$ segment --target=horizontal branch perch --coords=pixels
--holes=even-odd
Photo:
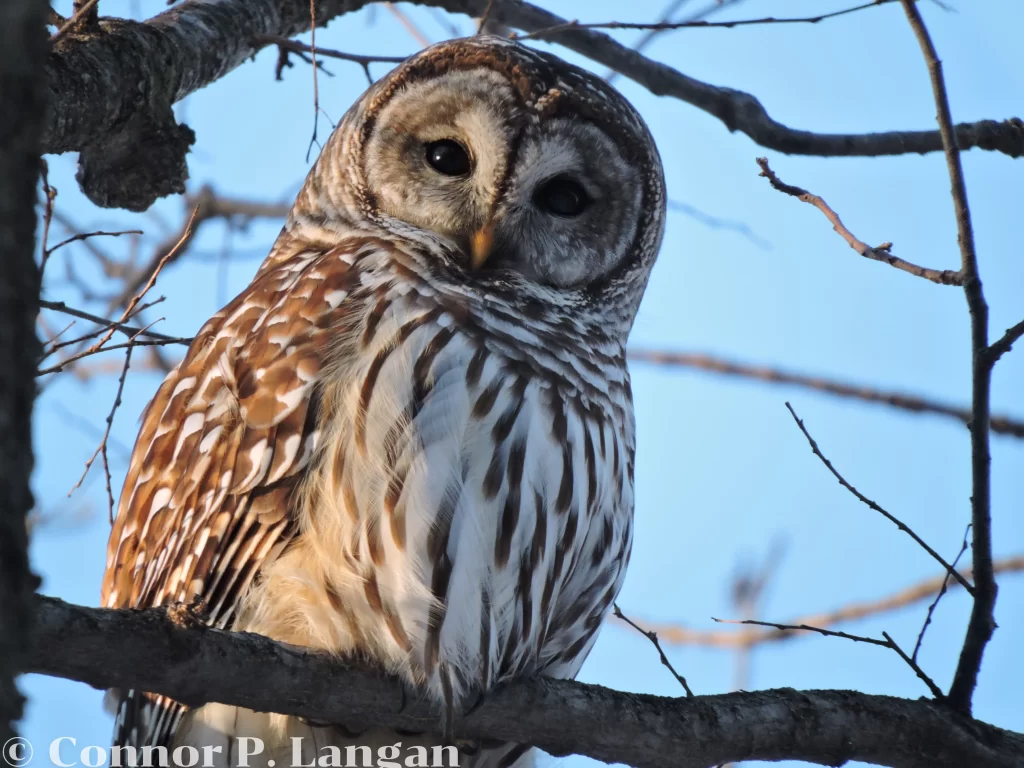
[[[793,759],[830,765],[856,760],[901,768],[1010,768],[1024,763],[1024,736],[979,722],[928,700],[910,700],[845,691],[799,691],[783,689],[677,699],[625,693],[569,681],[532,680],[491,692],[469,716],[455,719],[454,733],[467,738],[489,737],[538,746],[555,755],[578,753],[603,761],[658,768],[704,768],[732,761]],[[78,680],[99,688],[136,688],[161,693],[192,705],[214,701],[334,722],[369,722],[402,729],[438,730],[441,716],[421,702],[405,702],[400,684],[378,672],[251,634],[224,632],[200,626],[186,610],[115,611],[74,606],[53,598],[40,597],[28,671]]]

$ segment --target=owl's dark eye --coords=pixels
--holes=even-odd
[[[443,139],[425,144],[426,159],[430,166],[443,175],[456,177],[467,175],[471,170],[472,164],[467,150],[457,141],[450,139]]]
[[[578,182],[566,177],[557,177],[542,185],[536,192],[534,198],[535,204],[546,212],[563,217],[574,217],[579,215],[590,205],[591,201],[584,188]]]

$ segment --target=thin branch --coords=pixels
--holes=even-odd
[[[86,462],[82,473],[78,480],[68,492],[68,498],[81,486],[98,456],[102,456],[102,461],[106,477],[106,484],[109,502],[109,513],[110,523],[113,524],[113,498],[111,488],[111,484],[107,446],[114,415],[121,402],[122,393],[130,362],[132,348],[131,339],[126,349],[125,358],[114,403],[106,419],[107,426],[102,438],[91,456]]]
[[[820,450],[816,442],[808,432],[803,422],[797,415],[789,402],[784,403],[807,440],[813,452],[842,486],[852,493],[856,498],[873,510],[879,513],[896,525],[899,529],[911,537],[915,542],[938,562],[955,579],[971,594],[975,595],[975,588],[909,527],[897,518],[861,493],[842,476]]]
[[[114,512],[114,501],[111,486],[111,475],[108,454],[108,442],[115,414],[122,401],[123,390],[130,363],[133,347],[129,344],[125,352],[124,364],[119,379],[114,401],[110,411],[106,418],[106,428],[100,443],[101,451],[106,483],[106,490],[108,498],[108,523],[113,526]]]
[[[43,205],[42,230],[41,244],[42,254],[40,264],[40,273],[44,272],[50,253],[48,245],[49,232],[54,214],[54,206],[57,190],[49,184],[48,173],[48,164],[45,159],[40,158],[41,169],[40,174],[44,198]]]
[[[931,700],[910,700],[845,691],[794,691],[789,689],[673,698],[619,692],[571,681],[539,678],[515,682],[491,692],[469,713],[455,718],[452,732],[463,739],[490,738],[508,742],[533,744],[556,756],[579,753],[607,763],[623,762],[644,768],[704,768],[732,761],[793,759],[835,765],[854,760],[903,768],[1018,768],[1024,760],[1024,737],[963,716]],[[400,683],[378,671],[325,653],[288,646],[254,634],[226,632],[173,621],[166,609],[116,611],[73,606],[51,598],[38,598],[36,626],[26,670],[83,681],[97,688],[134,688],[163,694],[192,706],[212,701],[328,722],[368,722],[389,728],[440,732],[440,712],[423,700],[408,700]]]
[[[417,43],[423,47],[431,46],[432,42],[407,15],[392,2],[384,2],[385,7],[396,19]]]
[[[49,40],[51,45],[55,43],[89,17],[99,0],[88,0],[83,4],[75,4],[77,9],[71,18],[62,26],[57,31]]]
[[[856,635],[840,631],[831,630],[807,624],[793,625],[754,620],[727,620],[712,618],[714,622],[758,626],[774,628],[780,631],[800,631],[813,632],[828,637],[834,637],[888,648],[896,652],[904,661],[927,686],[935,698],[940,701],[944,699],[944,695],[931,678],[920,668],[915,659],[911,659],[886,632],[883,632],[883,640],[860,635]]]
[[[153,331],[111,320],[68,306],[63,302],[40,300],[40,307],[83,319],[99,324],[105,329],[112,327],[117,330],[129,336],[141,335],[168,343],[182,344],[186,346],[191,343],[191,338],[183,338],[173,337]]]
[[[971,319],[972,373],[972,407],[973,419],[971,435],[972,492],[971,497],[972,555],[975,571],[975,599],[965,639],[949,694],[952,705],[969,714],[985,647],[995,628],[994,610],[997,588],[993,575],[990,506],[990,465],[989,430],[991,373],[994,362],[988,348],[988,310],[979,273],[970,214],[957,137],[954,129],[940,61],[914,0],[901,0],[908,21],[918,41],[929,71],[940,134],[946,159],[958,232],[964,290]]]
[[[141,230],[125,230],[121,231],[98,231],[76,234],[67,238],[51,248],[49,248],[46,255],[49,256],[61,248],[73,242],[82,241],[90,238],[102,236],[115,237],[126,235],[142,235],[145,233]]]
[[[315,49],[316,55],[356,63],[364,68],[373,63],[402,63],[407,57],[368,55],[354,54],[318,46]],[[254,38],[254,42],[262,44],[272,44],[289,51],[300,53],[313,53],[313,47],[300,41],[273,35],[260,35]]]
[[[941,587],[927,610],[926,616],[918,635],[911,658],[916,662],[926,632],[932,620],[934,612],[942,598],[947,591],[949,583],[949,574],[947,573],[943,578]],[[968,546],[968,537],[971,526],[969,523],[965,531],[962,546],[952,564],[954,570]]]
[[[990,365],[994,365],[1005,353],[1009,352],[1015,342],[1024,335],[1024,319],[1010,328],[1009,328],[1001,338],[989,346],[986,354]]]
[[[124,349],[129,349],[135,347],[143,347],[156,348],[172,344],[179,344],[186,340],[174,339],[165,340],[159,339],[139,339],[132,337],[129,341],[121,344],[107,344],[102,346],[90,348],[68,356],[59,363],[47,368],[39,370],[35,376],[39,377],[62,372],[82,360],[99,354]],[[142,334],[147,333],[149,326],[140,330]],[[83,374],[75,370],[79,378],[83,378]],[[162,321],[166,318],[159,318],[151,324]],[[168,369],[164,369],[165,374]]]
[[[487,0],[487,4],[482,14],[480,15],[476,33],[478,35],[486,33],[490,19],[491,12],[494,5],[494,0]]]
[[[941,701],[945,701],[945,696],[935,683],[922,669],[918,664],[915,658],[909,657],[887,632],[882,631],[882,635],[888,641],[889,647],[897,653],[904,661],[909,666],[914,670],[917,675],[927,686],[936,700]]]
[[[835,637],[889,648],[889,643],[885,640],[847,633],[842,631],[831,630],[807,624],[796,625],[749,619],[743,620],[731,620],[712,617],[712,621],[718,623],[767,627],[786,632],[795,631],[813,632],[828,637]]]
[[[903,393],[875,389],[867,386],[846,383],[820,377],[800,374],[764,366],[737,362],[706,354],[630,348],[627,353],[630,360],[651,364],[683,367],[778,384],[792,385],[841,397],[876,403],[915,413],[929,413],[951,417],[969,426],[971,422],[971,413],[969,409],[934,401]],[[991,431],[1019,438],[1024,438],[1024,423],[1007,416],[991,416]]]
[[[191,210],[191,216],[183,222],[181,228],[157,245],[150,260],[142,267],[123,277],[124,287],[108,304],[109,313],[126,305],[152,275],[160,264],[165,266],[178,260],[186,253],[193,237],[205,223],[219,218],[242,226],[255,219],[262,218],[284,218],[291,208],[290,204],[273,202],[267,203],[236,198],[220,197],[211,185],[204,185],[196,192],[185,199],[186,210]]]
[[[761,157],[755,160],[761,169],[760,176],[767,178],[774,189],[797,198],[821,211],[832,224],[836,232],[859,254],[867,258],[885,263],[916,276],[944,285],[963,285],[963,279],[960,271],[950,270],[938,270],[919,266],[890,254],[892,243],[885,243],[877,247],[872,247],[856,238],[843,224],[838,215],[827,204],[824,199],[802,188],[782,182],[769,166],[767,158]]]
[[[805,615],[783,623],[790,625],[809,625],[821,628],[881,615],[900,610],[932,598],[942,587],[943,582],[948,582],[949,586],[956,587],[960,582],[950,581],[947,573],[920,582],[878,600],[851,603],[831,611]],[[663,624],[640,620],[639,625],[644,631],[656,631],[662,643],[689,646],[728,649],[733,649],[794,640],[805,636],[801,631],[770,632],[754,630],[732,631],[714,631],[702,630],[676,624]],[[1024,573],[1024,554],[994,561],[994,571],[998,574]],[[969,567],[959,571],[965,579],[970,579],[972,571]]]
[[[72,9],[74,14],[86,6],[90,6],[86,11],[81,20],[81,25],[83,29],[98,26],[99,17],[98,12],[98,3],[89,3],[88,0],[74,0]]]
[[[677,22],[663,21],[648,23],[621,22],[617,21],[590,23],[582,23],[575,20],[520,36],[519,40],[545,36],[553,32],[559,32],[567,30],[598,30],[602,29],[619,30],[647,30],[660,32],[690,28],[730,28],[756,25],[785,24],[816,24],[824,20],[838,17],[886,4],[895,0],[872,0],[872,1],[844,9],[815,16],[799,17],[770,17],[714,22],[698,19]],[[634,50],[641,50],[638,45]]]
[[[648,639],[654,646],[659,654],[661,663],[666,666],[683,688],[686,693],[687,697],[693,697],[694,695],[685,678],[677,672],[667,657],[660,645],[657,634],[653,631],[643,629],[623,614],[617,603],[613,603],[613,612],[614,616],[632,627]]]

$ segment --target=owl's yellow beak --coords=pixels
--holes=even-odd
[[[480,268],[486,261],[492,253],[494,242],[494,222],[489,222],[484,226],[472,234],[470,241],[470,260],[471,268],[475,270]]]

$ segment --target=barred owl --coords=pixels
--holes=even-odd
[[[102,601],[111,608],[204,602],[211,625],[261,633],[281,641],[368,659],[395,673],[451,714],[471,696],[515,677],[575,677],[623,581],[631,546],[635,441],[626,342],[661,242],[665,207],[664,177],[657,150],[644,122],[623,97],[599,78],[549,55],[505,39],[483,36],[428,47],[369,88],[335,129],[310,173],[272,249],[249,286],[205,324],[143,415],[109,545]],[[240,736],[261,736],[267,748],[249,764],[288,764],[296,736],[303,737],[303,762],[326,745],[402,742],[382,729],[366,731],[212,704],[191,711],[161,696],[133,690],[117,692],[117,744],[219,746],[226,765]],[[463,743],[462,765],[511,766],[529,759],[523,745]],[[405,735],[405,744],[441,737]]]

